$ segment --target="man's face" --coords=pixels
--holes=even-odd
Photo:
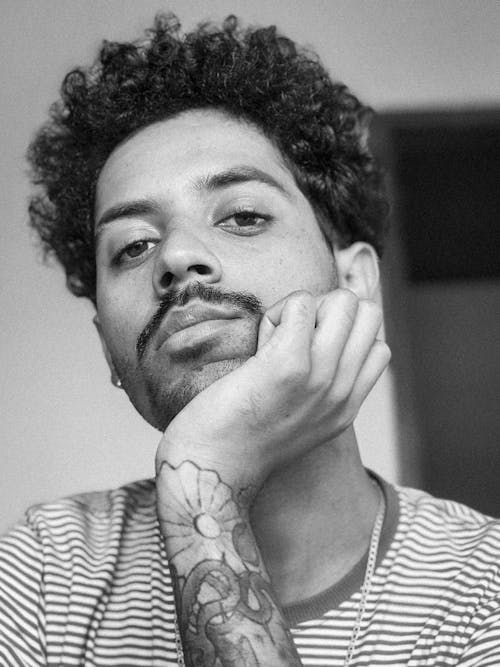
[[[336,286],[335,263],[308,200],[303,196],[277,150],[259,130],[216,111],[192,111],[142,129],[114,150],[99,176],[96,201],[97,312],[101,334],[117,374],[135,407],[153,425],[163,430],[179,410],[201,390],[248,359],[256,350],[258,326],[263,311],[296,289],[306,289],[318,296]]]

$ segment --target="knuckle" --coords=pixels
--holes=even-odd
[[[382,324],[383,318],[383,310],[379,304],[372,300],[361,300],[359,304],[359,315],[364,318],[364,320],[371,323],[378,328]]]
[[[337,299],[337,306],[341,312],[344,320],[352,325],[353,324],[360,306],[360,300],[351,290],[345,289],[338,290]]]
[[[341,386],[337,386],[333,388],[330,394],[330,399],[335,407],[338,408],[344,406],[347,402],[352,388],[345,385]]]
[[[357,310],[358,305],[360,301],[359,297],[351,290],[346,288],[338,288],[334,293],[344,306],[345,308],[349,309]]]
[[[377,353],[381,359],[383,361],[387,364],[391,360],[392,354],[390,347],[384,341],[378,340],[375,343]]]
[[[375,301],[371,299],[364,299],[360,301],[359,308],[368,314],[375,317],[382,316],[382,309],[380,305]]]
[[[309,364],[306,362],[295,361],[295,362],[284,365],[281,373],[282,381],[289,386],[303,384],[308,380],[310,372]]]
[[[311,293],[305,290],[299,290],[292,293],[289,298],[290,301],[295,307],[300,312],[307,312],[310,308],[314,301]]]
[[[339,306],[349,307],[350,304],[354,308],[359,300],[359,299],[355,293],[350,289],[338,287],[327,293],[321,297],[323,301],[329,304],[334,304],[338,307]]]
[[[310,377],[309,380],[308,387],[311,394],[316,395],[323,395],[329,389],[329,385],[322,379],[315,377]]]
[[[359,300],[355,293],[348,289],[342,288],[337,288],[322,297],[320,303],[321,312],[327,317],[333,317],[348,326],[352,326],[356,317],[359,305]]]
[[[351,411],[347,412],[343,420],[342,419],[340,430],[343,431],[350,427],[354,421],[357,415],[357,411],[355,410],[349,410]]]
[[[297,290],[291,293],[288,298],[297,301],[297,302],[308,301],[312,299],[312,295],[309,291],[301,289],[302,290]]]

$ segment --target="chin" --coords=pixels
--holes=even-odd
[[[142,416],[155,428],[164,432],[170,423],[183,408],[197,395],[220,378],[226,375],[243,364],[247,358],[234,358],[204,364],[196,368],[192,368],[175,381],[161,384],[151,381],[147,383],[148,409],[143,411],[140,406],[134,404]]]
[[[218,335],[200,344],[164,355],[161,350],[153,355],[147,355],[136,371],[140,373],[140,395],[132,391],[129,396],[139,413],[154,427],[163,432],[180,411],[194,398],[206,388],[240,366],[256,352],[257,346],[258,318],[244,318],[239,320],[237,331],[232,330],[224,335]]]

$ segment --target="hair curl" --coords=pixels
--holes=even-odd
[[[176,16],[160,14],[142,42],[128,43],[103,42],[98,58],[90,68],[74,68],[63,80],[60,100],[51,107],[50,119],[38,132],[28,151],[33,181],[39,187],[29,203],[30,224],[39,234],[45,253],[55,255],[66,271],[67,285],[75,295],[88,297],[95,303],[96,278],[93,215],[96,180],[106,160],[115,147],[137,129],[187,110],[212,106],[257,126],[278,147],[303,194],[309,199],[325,235],[344,247],[360,239],[371,243],[381,255],[388,207],[383,194],[382,177],[366,145],[367,124],[372,112],[358,101],[343,84],[332,82],[316,56],[278,33],[275,28],[243,29],[232,15],[219,27],[207,23],[184,35]]]

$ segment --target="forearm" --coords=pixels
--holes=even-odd
[[[217,658],[223,666],[253,667],[268,665],[297,666],[301,664],[288,629],[277,604],[249,522],[246,502],[242,502],[242,490],[224,482],[216,471],[200,468],[191,461],[185,461],[174,467],[164,458],[160,463],[157,481],[159,492],[159,517],[174,582],[177,612],[186,665],[191,666],[215,666]]]

